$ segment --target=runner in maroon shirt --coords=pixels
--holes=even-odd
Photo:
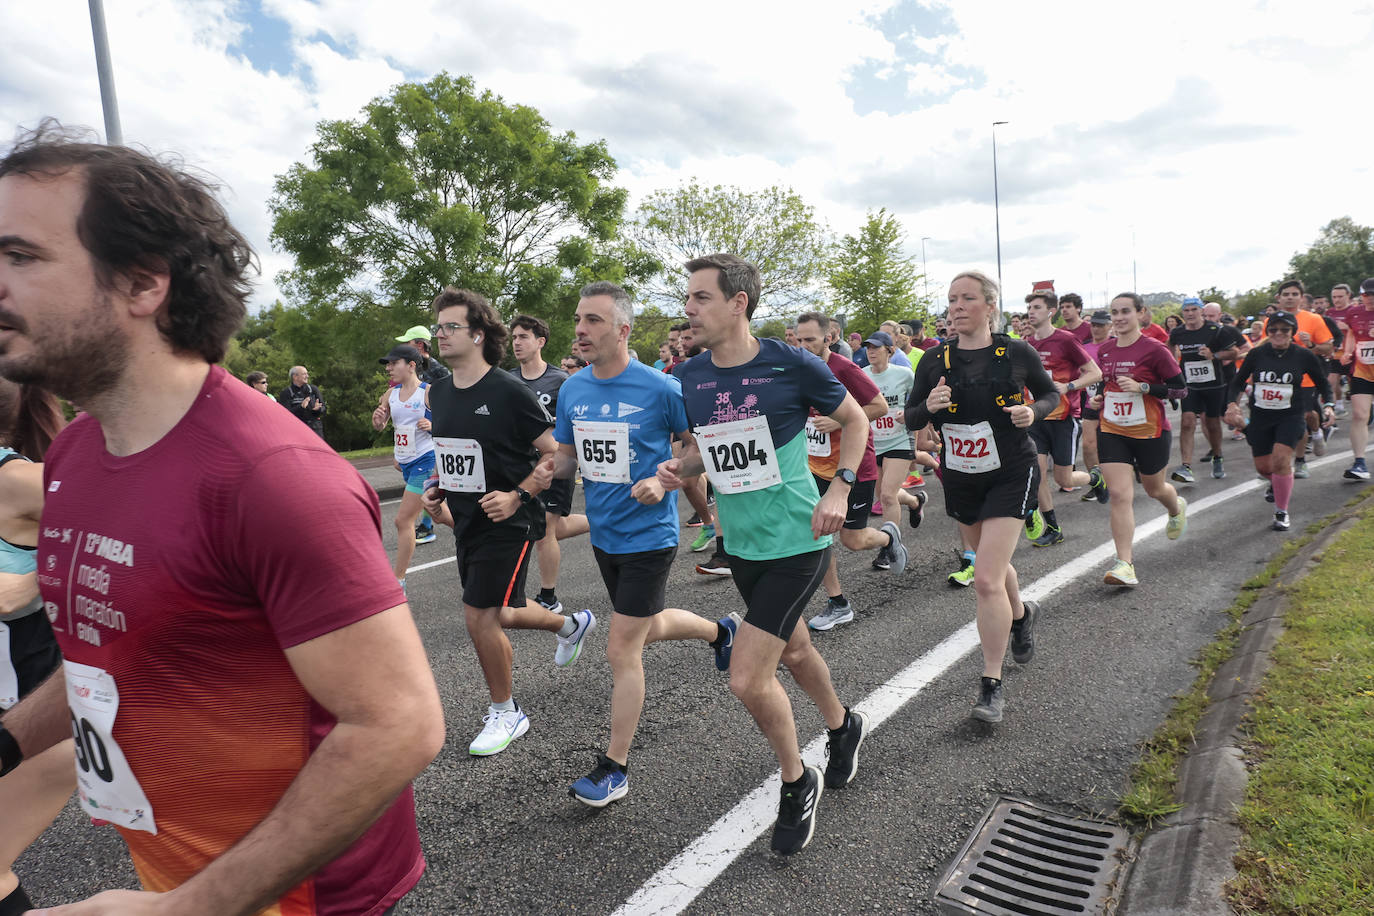
[[[1082,297],[1075,293],[1069,293],[1059,298],[1059,314],[1062,320],[1062,329],[1069,332],[1084,346],[1090,343],[1092,339],[1091,324],[1082,318]]]
[[[86,411],[59,436],[46,458],[39,586],[66,662],[0,722],[0,775],[77,732],[77,777],[84,808],[120,828],[145,889],[107,891],[91,901],[99,911],[251,914],[270,907],[301,914],[381,913],[410,891],[423,869],[409,783],[443,746],[442,711],[428,659],[382,545],[377,494],[309,428],[216,366],[245,314],[251,251],[203,182],[131,149],[84,143],[46,125],[21,140],[0,163],[0,375],[47,387]]]

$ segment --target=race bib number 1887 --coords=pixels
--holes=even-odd
[[[464,438],[434,437],[437,473],[440,487],[447,492],[462,492],[483,493],[487,490],[483,454],[480,444],[476,440]]]

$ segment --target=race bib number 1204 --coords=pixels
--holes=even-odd
[[[721,493],[741,493],[766,488],[781,483],[781,475],[770,431],[765,416],[696,428],[698,443],[708,478]]]

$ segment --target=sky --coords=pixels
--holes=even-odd
[[[1234,292],[1268,284],[1338,216],[1374,225],[1374,119],[1358,107],[1369,86],[1374,6],[1366,1],[1161,0],[1133,6],[1096,0],[875,0],[648,4],[635,0],[553,4],[540,0],[238,0],[107,0],[105,10],[125,142],[178,158],[218,179],[232,219],[258,251],[264,269],[252,301],[260,308],[280,295],[273,278],[292,261],[271,247],[268,202],[275,177],[307,157],[320,120],[359,118],[363,105],[406,80],[425,80],[442,70],[472,76],[479,87],[539,110],[555,131],[607,141],[633,208],[646,194],[692,179],[753,189],[784,184],[801,195],[835,234],[857,234],[869,211],[885,208],[902,220],[909,254],[926,262],[931,296],[942,301],[949,276],[972,267],[997,275],[997,219],[1006,299],[1017,303],[1035,281],[1053,279],[1059,292],[1078,291],[1093,306],[1122,290],[1193,292],[1212,285]],[[104,132],[87,2],[56,0],[9,10],[0,47],[0,125],[11,134],[49,117]],[[994,207],[993,122],[996,138],[998,207]]]

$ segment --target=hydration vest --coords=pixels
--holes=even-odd
[[[1010,430],[1015,429],[1009,416],[1000,408],[1026,404],[1024,389],[1013,380],[1013,367],[1010,352],[1011,338],[1001,333],[992,335],[993,354],[985,375],[965,378],[964,372],[950,355],[957,349],[956,340],[945,341],[938,348],[937,358],[943,362],[946,383],[952,390],[952,401],[948,408],[951,419],[960,422],[987,420],[995,427]],[[989,415],[981,415],[990,406]]]

